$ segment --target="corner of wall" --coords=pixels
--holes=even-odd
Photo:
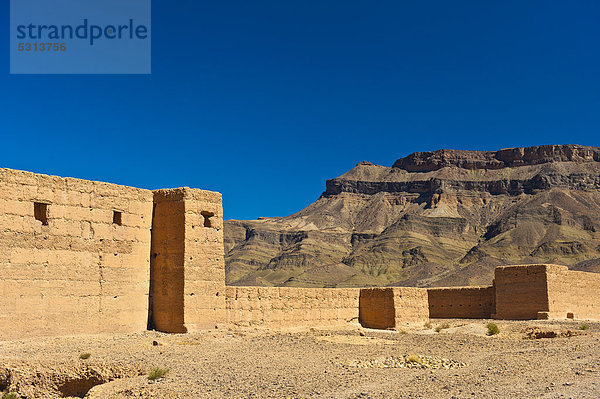
[[[559,270],[566,267],[557,265],[539,264],[504,266],[495,268],[496,313],[496,318],[501,319],[513,319],[517,320],[532,319],[536,319],[545,312],[550,312],[549,306],[548,275],[554,270]]]
[[[154,210],[152,235],[151,278],[152,315],[153,325],[158,330],[168,332],[189,332],[216,327],[226,321],[222,198],[219,193],[185,187],[154,191]]]

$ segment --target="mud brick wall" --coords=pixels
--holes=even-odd
[[[396,328],[406,325],[425,322],[429,320],[428,301],[427,292],[425,289],[412,287],[399,287],[393,288],[394,298],[395,318]]]
[[[37,174],[0,168],[0,340],[47,335],[65,335],[81,333],[120,332],[142,331],[146,328],[147,320],[152,192],[145,190],[105,183]]]
[[[227,316],[228,322],[238,325],[249,326],[284,327],[341,326],[358,322],[359,289],[294,288],[280,287],[239,287],[229,286],[225,288]]]
[[[600,291],[600,275],[595,273],[589,273],[577,271],[570,271],[564,266],[559,266],[548,269],[547,281],[549,297],[549,318],[560,319],[564,319],[568,317],[579,319],[600,320],[600,301],[598,294]]]
[[[150,327],[160,331],[181,333],[186,332],[184,324],[184,252],[185,216],[183,197],[183,192],[171,190],[156,190],[154,194],[154,206],[152,220],[152,230],[150,266],[150,296],[151,300],[150,311]]]
[[[600,319],[600,303],[595,296],[600,289],[600,274],[571,271],[559,265],[525,265],[500,267],[495,270],[495,286],[421,289],[408,287],[361,289],[290,288],[262,287],[225,287],[222,201],[219,193],[187,188],[150,191],[105,183],[0,169],[0,340],[49,335],[132,332],[145,330],[148,325],[165,332],[191,332],[227,323],[271,327],[339,326],[360,321],[367,327],[400,329],[401,325],[427,321],[428,317],[523,319],[558,318]]]
[[[359,301],[359,322],[363,327],[381,329],[392,329],[396,327],[395,319],[394,298],[393,288],[372,288],[370,289],[361,289]]]
[[[225,273],[222,198],[220,193],[196,189],[186,188],[184,197],[185,215],[185,256],[184,260],[185,273],[184,302],[186,327],[190,332],[208,328],[214,328],[219,324],[226,323],[225,298]]]
[[[515,320],[534,319],[547,317],[549,309],[549,304],[547,278],[548,273],[561,268],[564,266],[539,264],[535,265],[504,266],[495,268],[496,312],[495,318],[500,319],[511,319]]]
[[[372,288],[360,290],[359,321],[363,327],[383,329],[395,328],[398,329],[405,325],[426,322],[429,316],[427,292],[425,289],[409,287],[399,287],[395,288]]]
[[[154,211],[152,231],[151,282],[151,312],[152,326],[158,330],[166,332],[191,332],[201,329],[212,328],[226,321],[224,289],[225,285],[223,239],[222,201],[221,194],[207,191],[187,188],[158,190],[154,192]]]
[[[429,318],[491,318],[495,311],[495,290],[493,286],[484,286],[482,287],[463,287],[441,288],[431,288],[427,289],[429,306]]]

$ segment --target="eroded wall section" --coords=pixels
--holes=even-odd
[[[64,335],[86,333],[143,331],[146,327],[147,319],[152,195],[150,191],[111,184],[37,174],[0,168],[0,340],[47,335]]]
[[[493,286],[485,286],[481,287],[462,287],[440,288],[428,288],[429,317],[434,318],[491,318],[495,311],[495,290]]]

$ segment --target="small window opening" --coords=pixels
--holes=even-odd
[[[35,219],[41,222],[43,226],[47,226],[48,224],[48,204],[36,202],[34,204],[34,215]]]
[[[214,213],[206,211],[202,211],[201,214],[204,218],[204,227],[212,227],[212,222],[211,224],[210,218],[214,216]]]
[[[121,226],[122,224],[122,212],[118,211],[113,211],[113,224],[115,224]]]

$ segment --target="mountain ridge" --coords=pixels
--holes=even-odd
[[[490,151],[442,150],[409,154],[388,167],[362,162],[339,177],[327,180],[325,190],[314,203],[293,215],[249,221],[225,221],[226,267],[228,284],[256,283],[289,286],[436,285],[439,280],[461,285],[490,282],[490,265],[543,261],[552,261],[574,266],[600,257],[600,148],[575,145],[547,145]]]

